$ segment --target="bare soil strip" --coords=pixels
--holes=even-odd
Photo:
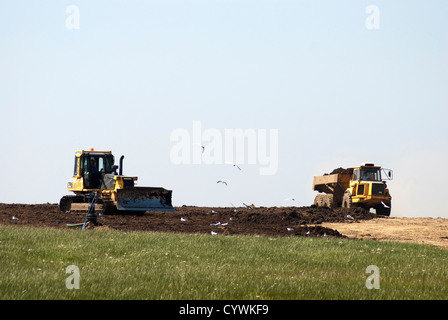
[[[304,236],[327,237],[344,237],[358,239],[372,239],[384,241],[404,241],[448,248],[448,219],[436,218],[399,218],[378,216],[363,209],[357,208],[348,209],[344,208],[288,207],[260,207],[252,208],[242,207],[234,208],[184,206],[176,208],[176,212],[148,212],[139,215],[131,214],[107,215],[97,216],[103,228],[127,231],[151,231],[220,234],[242,234],[272,236]],[[42,227],[65,228],[80,228],[79,224],[84,222],[86,214],[61,212],[57,204],[8,204],[0,203],[0,224],[13,225],[28,225]]]
[[[436,246],[446,248],[448,248],[448,219],[438,218],[423,218],[386,217],[368,220],[358,221],[355,223],[338,223],[324,222],[321,226],[336,230],[343,235],[349,238],[362,239],[372,239],[384,241],[392,241],[409,242]]]

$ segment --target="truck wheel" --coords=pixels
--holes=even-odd
[[[324,199],[325,203],[324,201],[324,206],[330,208],[335,208],[334,198],[332,194],[327,194]]]
[[[391,210],[391,204],[388,204],[389,209],[385,207],[381,204],[375,208],[377,215],[390,216]]]
[[[346,208],[350,208],[357,207],[357,205],[352,203],[351,194],[347,192],[345,192],[343,198],[342,203],[342,207]]]
[[[322,194],[317,194],[314,200],[314,204],[316,207],[320,207],[324,206],[324,195]]]

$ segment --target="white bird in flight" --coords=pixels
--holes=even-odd
[[[241,172],[242,169],[236,164],[232,162],[226,162],[226,164],[230,164],[235,167],[239,169]]]
[[[292,197],[289,198],[286,198],[282,201],[295,201],[299,203],[301,203],[294,198]]]
[[[219,180],[219,181],[216,182],[218,183],[222,183],[226,185],[227,187],[227,182]]]
[[[192,144],[197,145],[201,147],[202,149],[202,153],[204,153],[205,147],[206,146],[204,146],[199,143],[196,142]]]
[[[390,207],[386,205],[383,201],[381,201],[382,205],[386,208],[390,208]]]

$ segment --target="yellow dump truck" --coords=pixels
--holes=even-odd
[[[313,190],[319,192],[314,199],[314,205],[320,207],[328,207],[332,208],[339,207],[344,207],[348,208],[355,207],[361,207],[367,209],[374,208],[377,214],[382,215],[389,216],[391,212],[391,196],[387,187],[386,180],[393,180],[393,170],[382,168],[371,163],[366,163],[360,166],[346,169],[342,168],[335,169],[329,174],[325,174],[321,176],[315,176],[313,180]]]
[[[124,155],[120,157],[119,166],[115,164],[114,156],[111,151],[97,151],[92,149],[90,150],[75,150],[74,169],[73,177],[67,182],[67,189],[75,194],[61,197],[59,205],[60,210],[65,212],[76,211],[88,211],[91,193],[95,193],[99,210],[104,213],[113,213],[121,211],[133,212],[158,211],[176,211],[171,203],[172,191],[159,187],[139,187],[135,186],[136,176],[129,176],[123,175],[123,161]]]

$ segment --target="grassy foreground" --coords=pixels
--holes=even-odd
[[[179,234],[134,232],[130,233],[108,230],[85,230],[75,229],[63,230],[23,227],[0,226],[0,299],[216,299],[446,299],[448,295],[448,250],[420,245],[339,239],[290,237],[216,236],[204,234]],[[79,289],[68,289],[66,283],[74,284],[73,275],[65,272],[70,264],[79,267]],[[379,289],[367,289],[366,280],[371,274],[365,271],[370,264],[378,267],[379,277],[367,283],[379,285]]]

